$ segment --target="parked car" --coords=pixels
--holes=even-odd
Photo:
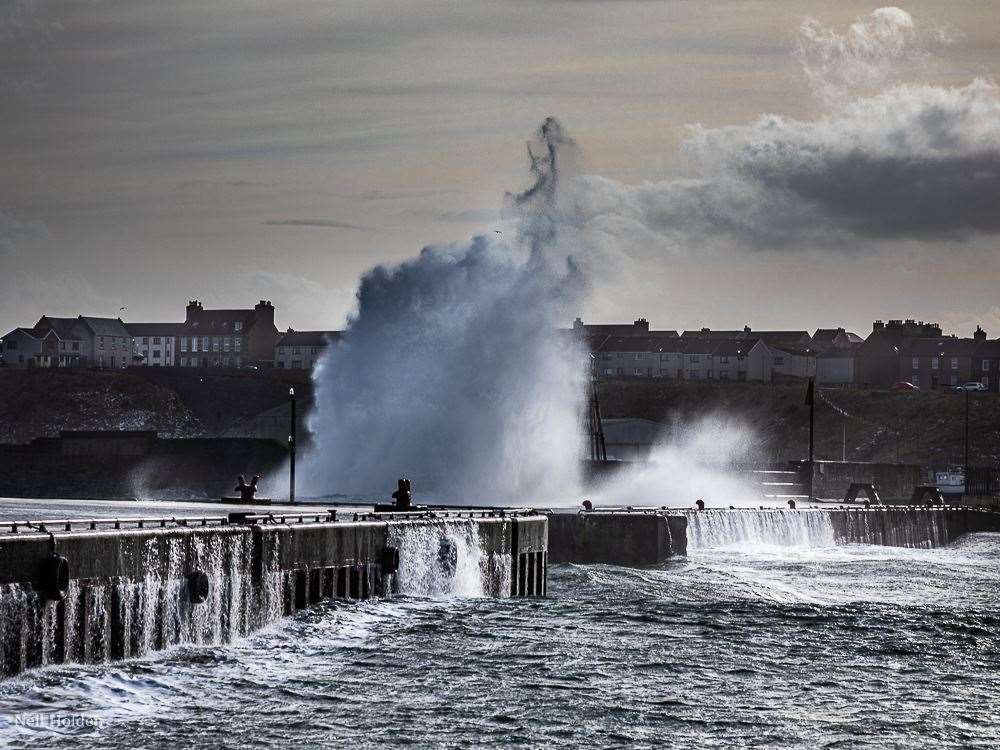
[[[979,382],[971,381],[973,382],[968,382],[960,386],[958,386],[958,390],[967,391],[985,391],[987,390],[986,386]]]
[[[920,391],[919,387],[909,382],[900,381],[893,384],[890,389],[892,391],[896,391],[911,392]]]

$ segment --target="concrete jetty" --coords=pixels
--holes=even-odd
[[[772,544],[779,546],[857,544],[929,548],[947,545],[964,534],[980,532],[1000,532],[1000,513],[990,509],[958,506],[899,506],[868,507],[742,508],[721,508],[698,511],[676,508],[612,508],[590,511],[549,513],[549,557],[551,562],[586,564],[601,563],[639,567],[661,564],[672,558],[685,555],[690,545],[703,547]]]
[[[328,599],[358,600],[448,587],[450,577],[473,575],[472,588],[486,596],[542,596],[546,594],[547,556],[547,518],[532,511],[496,509],[397,513],[337,512],[285,514],[242,512],[225,515],[0,522],[0,676],[9,676],[33,667],[68,662],[94,663],[137,656],[181,643],[212,644],[228,642],[306,607]]]

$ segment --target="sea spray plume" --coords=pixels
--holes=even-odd
[[[376,266],[362,277],[357,294],[357,308],[338,346],[331,348],[315,369],[316,406],[309,422],[314,447],[302,460],[303,492],[311,494],[384,492],[398,476],[409,476],[423,496],[475,503],[537,503],[575,483],[582,444],[580,421],[585,370],[582,353],[573,339],[556,330],[580,306],[585,287],[581,274],[557,246],[557,182],[560,148],[569,143],[555,121],[547,120],[538,133],[545,149],[531,152],[534,186],[508,201],[517,232],[477,237],[466,243],[424,248],[419,256],[395,266]]]
[[[714,415],[697,421],[673,426],[653,447],[649,460],[617,475],[594,493],[595,502],[604,505],[619,505],[689,507],[700,497],[711,506],[725,507],[729,505],[752,506],[759,504],[761,495],[749,482],[745,469],[759,458],[756,451],[761,442],[747,425],[721,415]]]

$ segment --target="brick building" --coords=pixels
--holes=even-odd
[[[294,331],[290,328],[279,340],[275,348],[274,360],[276,368],[285,369],[298,369],[311,370],[317,361],[331,344],[335,344],[340,339],[341,331]]]

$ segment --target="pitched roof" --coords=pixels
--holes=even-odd
[[[183,334],[184,330],[184,323],[179,322],[175,323],[124,323],[125,327],[131,336],[175,336]]]
[[[330,343],[339,339],[342,333],[341,331],[289,331],[282,335],[281,339],[277,342],[277,346],[288,346],[321,347],[326,346]]]
[[[611,336],[606,338],[603,343],[598,345],[597,352],[638,352],[657,353],[678,351],[679,348],[676,343],[672,344],[673,339],[653,336]]]
[[[707,328],[703,328],[699,330],[686,330],[681,333],[681,338],[688,339],[688,338],[709,339],[734,339],[742,337],[747,333],[745,329],[737,330],[714,330]]]
[[[35,329],[23,327],[16,327],[1,338],[5,339],[18,333],[22,333],[36,339],[45,335],[45,331],[40,331]]]
[[[200,309],[192,313],[192,319],[183,324],[185,332],[190,334],[207,335],[221,335],[235,332],[237,322],[241,323],[241,331],[245,331],[251,328],[257,320],[254,309],[228,309],[212,310]]]
[[[80,318],[61,318],[46,316],[42,316],[35,326],[35,331],[48,330],[53,330],[60,339],[65,340],[81,339],[87,335]]]
[[[123,322],[118,318],[104,318],[84,316],[80,316],[79,320],[85,324],[96,336],[128,337],[129,334]]]
[[[976,352],[978,342],[973,339],[963,339],[950,336],[946,337],[916,338],[910,340],[903,351],[912,356],[931,356],[950,357],[973,356]]]
[[[746,356],[759,339],[737,339],[739,340],[718,341],[713,351],[714,356]]]
[[[995,339],[993,340],[981,341],[974,352],[977,357],[994,358],[1000,358],[1000,339]]]

